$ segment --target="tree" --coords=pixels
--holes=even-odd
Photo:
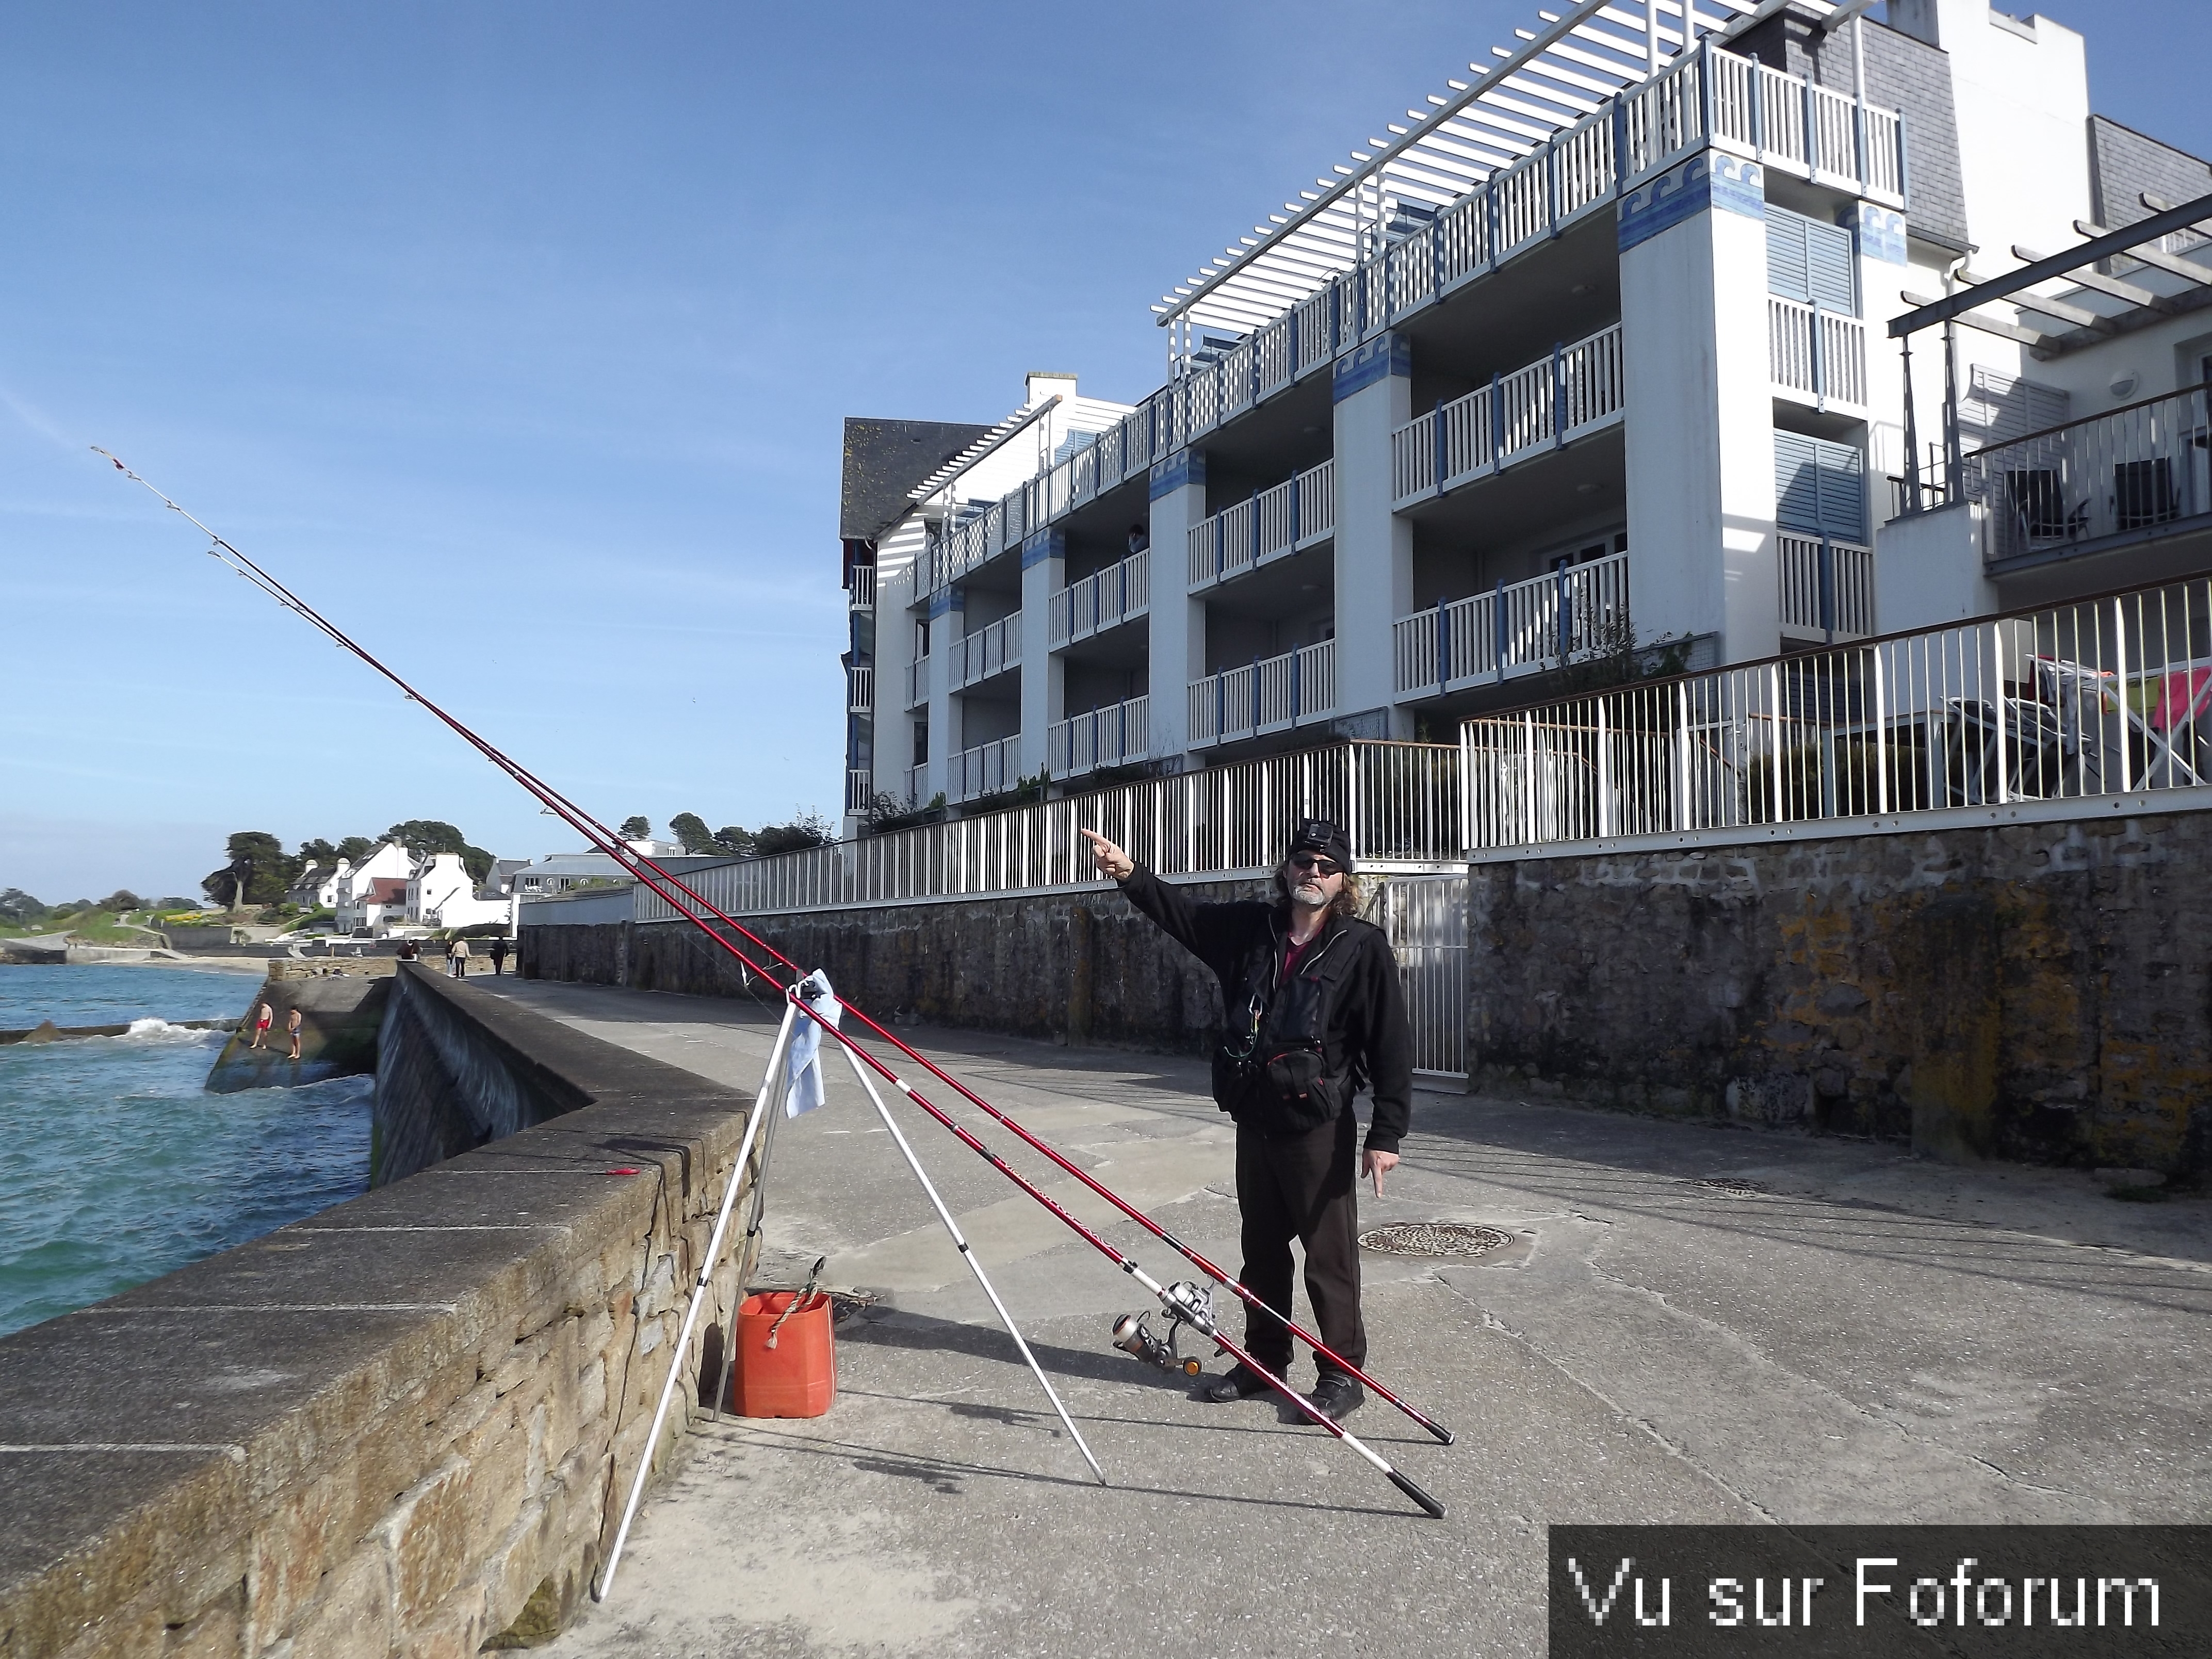
[[[203,889],[211,901],[234,909],[279,903],[299,874],[299,861],[285,854],[276,837],[266,832],[237,832],[227,839],[228,864],[203,878]]]
[[[388,828],[383,838],[386,842],[398,842],[413,856],[418,859],[441,853],[464,854],[468,845],[460,830],[447,823],[433,820],[408,820]]]
[[[648,839],[652,836],[652,826],[648,818],[642,815],[635,815],[623,820],[618,830],[618,835],[625,841]]]
[[[461,848],[460,854],[464,867],[473,882],[480,885],[488,877],[496,860],[492,854],[478,847],[470,845]]]
[[[335,856],[356,866],[373,853],[379,843],[367,837],[356,836],[343,838],[336,845]]]
[[[718,830],[714,835],[715,850],[732,856],[748,857],[757,854],[757,840],[753,833],[738,825],[728,825]]]
[[[16,888],[0,889],[0,925],[27,927],[48,915],[48,908],[27,892]]]
[[[112,913],[119,914],[137,910],[144,907],[144,900],[127,889],[119,889],[100,902],[97,908]]]
[[[668,826],[687,854],[713,854],[718,850],[714,835],[709,831],[703,820],[695,813],[681,812],[670,818]]]
[[[762,857],[823,845],[831,838],[830,827],[817,811],[801,814],[788,823],[764,827],[754,838],[756,853]]]

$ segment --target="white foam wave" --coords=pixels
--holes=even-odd
[[[143,1018],[131,1020],[127,1031],[114,1041],[151,1044],[219,1045],[226,1040],[227,1034],[218,1030],[201,1030],[173,1024],[159,1018]]]

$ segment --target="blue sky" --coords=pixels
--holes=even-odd
[[[0,880],[52,901],[112,890],[193,893],[233,829],[335,837],[429,816],[507,856],[568,844],[518,790],[349,660],[204,557],[193,532],[106,472],[84,446],[112,447],[503,746],[607,818],[696,811],[715,826],[836,809],[841,761],[836,512],[841,419],[848,413],[990,421],[1017,403],[1024,369],[1076,369],[1086,392],[1133,399],[1158,383],[1164,346],[1148,302],[1353,144],[1529,18],[1534,4],[1125,3],[1111,6],[398,4],[9,7],[0,21]],[[2096,106],[2172,143],[2212,153],[2202,80],[2212,21],[2202,0],[2052,1],[2048,13],[2088,34]]]

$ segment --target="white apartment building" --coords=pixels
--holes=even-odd
[[[2212,251],[2192,227],[2211,212],[2212,167],[2089,110],[2083,37],[1971,0],[1591,0],[1550,12],[1382,130],[1153,307],[1171,342],[1167,383],[1131,406],[1076,397],[1073,380],[1030,375],[1020,408],[996,426],[848,422],[842,528],[850,610],[847,806],[989,803],[1027,780],[1070,783],[1124,767],[1171,772],[1346,738],[1449,738],[1466,714],[1558,695],[1578,659],[1632,647],[1686,669],[1733,664],[2212,568],[2205,380],[2212,368]]]

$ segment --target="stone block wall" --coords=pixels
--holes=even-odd
[[[0,1340],[0,1477],[10,1502],[0,1539],[0,1655],[252,1656],[252,1659],[452,1659],[550,1636],[589,1589],[635,1474],[706,1237],[731,1171],[749,1098],[416,970],[405,986],[576,1091],[576,1109],[104,1303]],[[719,1368],[718,1342],[686,1352],[678,1431],[698,1408],[698,1376]],[[744,1265],[729,1261],[714,1279],[708,1324],[729,1317]]]
[[[744,918],[745,927],[799,963],[826,970],[840,995],[880,1020],[911,1019],[1077,1043],[1094,1042],[1167,1052],[1200,1053],[1222,1019],[1218,989],[1211,973],[1103,883],[1079,892]],[[707,995],[744,996],[739,964],[688,922],[523,927],[520,968],[525,975]],[[1269,896],[1269,883],[1234,881],[1190,884],[1200,900]]]
[[[1598,1104],[1905,1139],[1934,1154],[2204,1174],[2212,1154],[2212,817],[2203,812],[1490,863],[1473,866],[1469,917],[1470,1051],[1479,1091],[1554,1094]]]

